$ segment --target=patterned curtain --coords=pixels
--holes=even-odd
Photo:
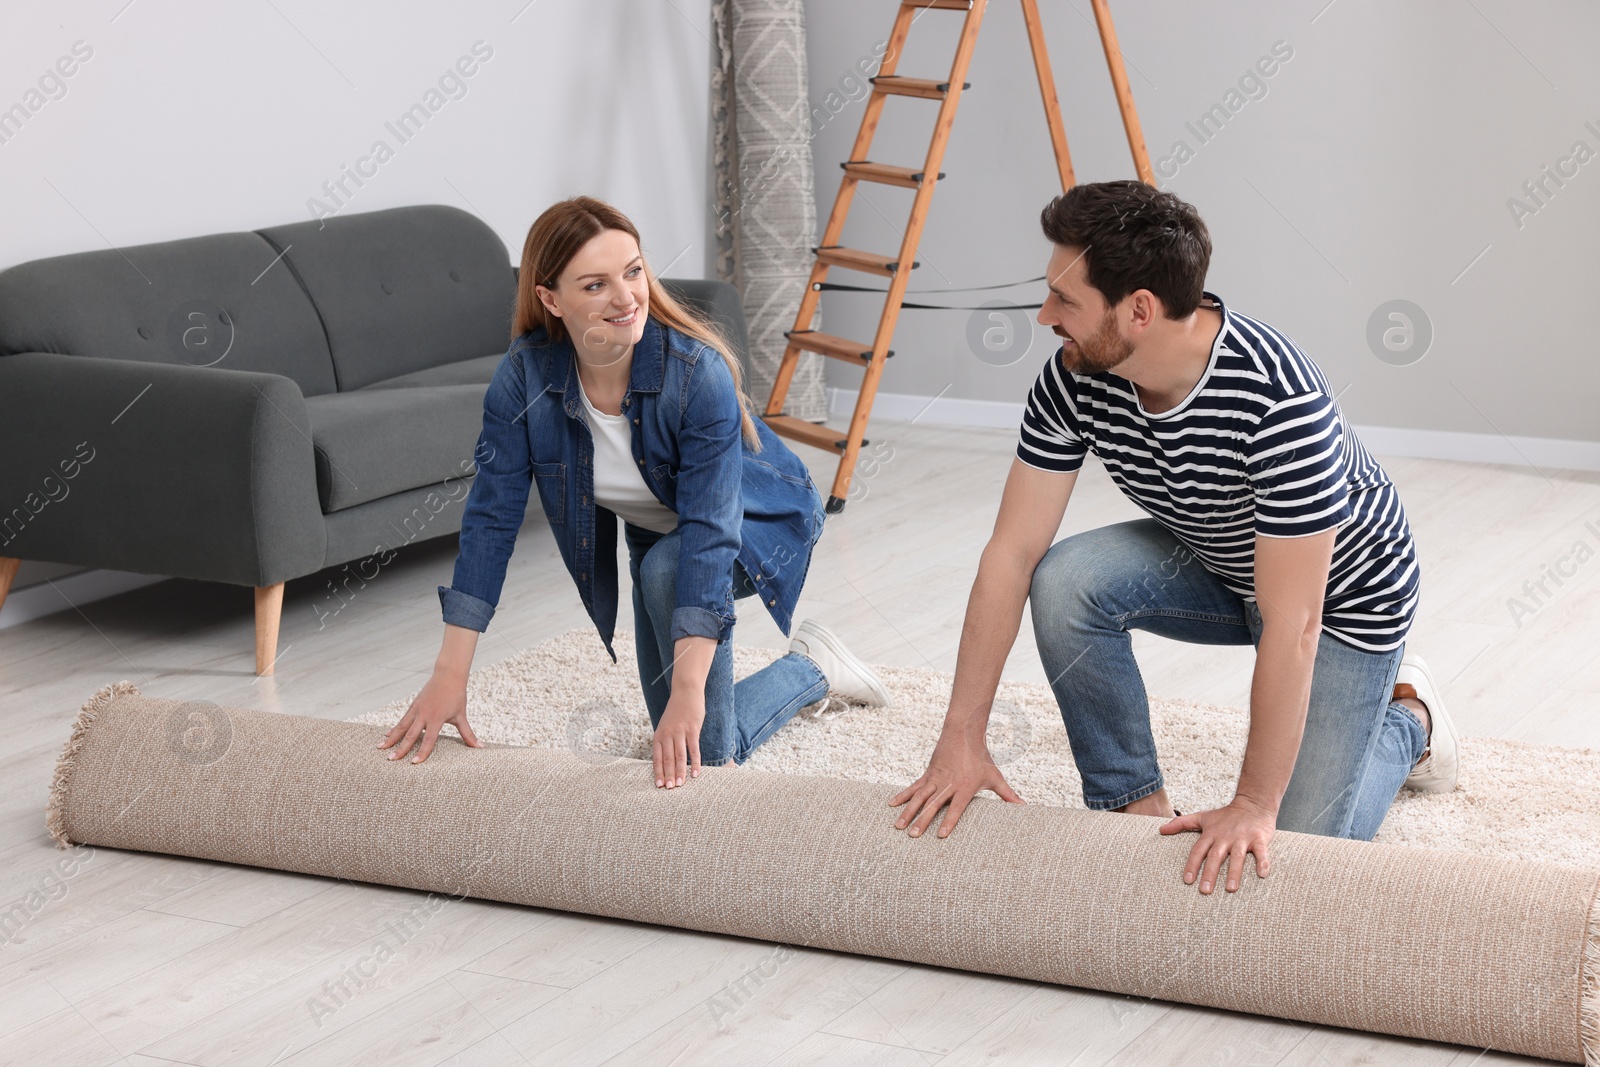
[[[748,322],[750,349],[745,388],[759,411],[765,409],[786,345],[784,331],[791,329],[809,277],[817,231],[811,150],[803,0],[712,0],[717,67],[713,74],[714,154],[716,197],[716,274],[739,289]],[[803,352],[783,408],[786,414],[819,422],[827,416],[822,357]],[[820,312],[812,328],[822,329]]]

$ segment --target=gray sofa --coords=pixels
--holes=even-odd
[[[459,531],[486,386],[508,345],[516,278],[505,245],[481,219],[449,206],[427,205],[36,260],[0,273],[0,605],[22,560],[47,561],[235,584],[255,588],[257,673],[272,672],[284,581]],[[745,323],[735,290],[722,282],[666,281],[673,293],[720,320],[745,358]]]

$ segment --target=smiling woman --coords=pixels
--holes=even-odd
[[[432,677],[382,743],[393,760],[422,744],[412,763],[427,759],[445,722],[456,726],[469,746],[479,747],[466,719],[466,681],[477,639],[496,611],[515,538],[534,488],[582,601],[610,654],[618,608],[616,533],[621,518],[628,551],[639,675],[654,733],[653,770],[657,787],[677,788],[707,764],[740,763],[802,708],[825,699],[830,689],[867,704],[889,703],[883,684],[829,630],[809,619],[799,624],[788,654],[734,685],[731,641],[735,599],[756,595],[786,634],[824,522],[823,504],[806,467],[751,410],[739,361],[720,328],[677,302],[649,271],[635,226],[610,204],[582,196],[556,203],[533,222],[523,250],[511,345],[485,395],[479,469],[467,499],[452,584],[439,590],[446,631]]]

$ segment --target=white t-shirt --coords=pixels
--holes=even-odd
[[[594,447],[594,497],[597,505],[605,507],[626,522],[663,534],[674,532],[678,523],[678,515],[659,501],[646,483],[632,451],[628,416],[622,414],[614,415],[601,412],[591,403],[580,382],[580,393],[589,419]]]

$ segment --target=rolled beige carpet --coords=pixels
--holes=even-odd
[[[638,761],[592,762],[567,753],[510,746],[469,749],[447,738],[424,765],[388,760],[374,747],[384,731],[367,725],[145,697],[121,682],[100,690],[75,723],[52,782],[46,823],[57,842],[158,852],[441,892],[871,955],[1582,1063],[1600,1063],[1600,871],[1278,832],[1268,878],[1247,870],[1240,892],[1203,895],[1180,879],[1193,834],[1160,837],[1156,818],[976,800],[949,840],[895,832],[884,786],[714,767],[678,791],[657,790]],[[450,827],[414,847],[417,827]]]

